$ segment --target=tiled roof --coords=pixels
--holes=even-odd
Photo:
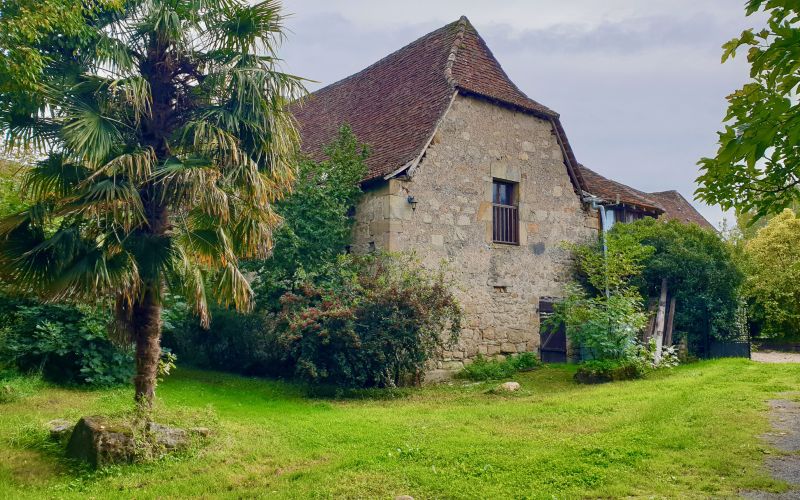
[[[480,96],[552,121],[569,159],[567,167],[576,186],[581,186],[580,174],[571,168],[576,162],[558,118],[558,114],[528,97],[513,84],[475,29],[466,18],[462,18],[428,34],[353,75],[313,93],[303,101],[292,105],[292,110],[298,122],[304,152],[315,158],[321,158],[323,146],[332,140],[341,124],[348,124],[360,141],[370,145],[371,154],[367,161],[369,169],[367,180],[383,177],[416,160],[423,151],[456,92]]]
[[[686,223],[695,223],[706,229],[714,229],[713,225],[709,222],[679,193],[675,190],[647,193],[607,178],[580,164],[578,168],[582,175],[586,192],[600,198],[610,204],[622,203],[649,212],[655,212],[661,220],[676,220]]]
[[[622,203],[628,205],[647,211],[659,213],[664,212],[664,208],[654,199],[648,194],[613,180],[607,178],[582,165],[579,164],[578,169],[581,173],[583,178],[585,191],[592,195],[596,196],[609,203]]]
[[[668,220],[676,220],[685,223],[694,223],[703,228],[710,229],[715,229],[713,225],[707,220],[693,207],[691,203],[687,200],[678,192],[674,190],[669,191],[648,193],[648,195],[659,203],[666,211],[658,218]]]

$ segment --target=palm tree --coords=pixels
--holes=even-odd
[[[152,407],[160,352],[161,310],[165,293],[183,294],[205,326],[209,321],[206,291],[221,304],[248,310],[253,292],[238,266],[240,259],[265,257],[272,247],[271,234],[280,221],[271,204],[285,194],[294,179],[298,137],[285,104],[304,93],[302,80],[278,70],[275,50],[282,38],[280,4],[269,0],[250,6],[240,0],[148,0],[123,2],[124,7],[86,18],[93,36],[83,37],[65,57],[68,64],[54,64],[34,93],[18,101],[22,104],[1,110],[0,124],[10,147],[43,150],[47,156],[27,171],[24,186],[32,208],[0,220],[0,279],[25,292],[34,292],[50,300],[106,301],[114,306],[115,328],[136,345],[135,400],[146,408]]]

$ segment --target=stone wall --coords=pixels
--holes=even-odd
[[[489,356],[537,350],[539,343],[539,298],[560,296],[569,277],[569,255],[561,242],[582,242],[598,237],[598,219],[596,213],[587,211],[576,194],[565,167],[560,147],[549,122],[472,97],[458,96],[444,119],[418,168],[405,180],[393,179],[369,190],[357,210],[354,244],[355,251],[366,251],[373,247],[393,251],[415,251],[427,266],[435,266],[447,261],[459,284],[458,297],[465,311],[465,324],[457,346],[442,357],[441,368],[454,369],[479,353]],[[492,243],[492,179],[517,182],[520,225],[519,246]],[[415,208],[406,200],[410,194],[418,202]]]

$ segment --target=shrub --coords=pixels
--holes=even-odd
[[[579,383],[586,384],[595,384],[616,381],[636,379],[644,376],[646,370],[643,364],[637,360],[631,359],[625,359],[621,360],[593,360],[582,362],[573,378]]]
[[[411,257],[396,257],[381,255],[364,257],[341,256],[337,263],[313,275],[301,275],[293,290],[282,297],[280,345],[285,349],[286,358],[293,363],[297,377],[316,384],[327,384],[345,387],[391,387],[408,381],[417,382],[421,377],[426,363],[438,352],[454,342],[460,329],[461,312],[442,270],[431,272],[424,269]]]
[[[42,304],[37,302],[0,296],[2,300],[0,311],[0,324],[4,325],[0,332],[0,362],[21,372],[41,372],[44,379],[61,384],[112,385],[131,381],[133,364],[131,349],[122,349],[111,342],[107,335],[108,316],[99,310],[87,307]]]
[[[457,375],[457,377],[475,381],[496,380],[508,378],[521,371],[529,371],[541,366],[541,362],[539,361],[534,353],[522,353],[518,355],[508,357],[502,360],[491,360],[479,355],[469,364],[464,367]]]
[[[564,324],[571,340],[583,350],[583,355],[593,359],[605,359],[614,360],[623,359],[629,356],[637,335],[645,326],[647,318],[642,306],[641,299],[636,292],[617,290],[607,296],[589,297],[579,285],[568,285],[566,298],[556,305],[554,314],[548,321],[553,328],[558,324]]]

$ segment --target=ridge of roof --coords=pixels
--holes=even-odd
[[[462,16],[452,24],[458,25],[459,30],[454,40],[449,53],[445,67],[445,76],[449,84],[455,89],[457,85],[452,70],[460,45],[463,40],[466,27],[469,22],[466,16]]]
[[[457,50],[452,65],[453,76],[455,87],[463,91],[496,100],[508,105],[549,118],[557,118],[559,114],[529,97],[517,87],[509,77],[480,34],[464,15],[457,22],[461,29],[462,36],[454,42],[463,45],[464,50]],[[476,67],[481,67],[484,71],[476,71]]]
[[[368,174],[365,181],[381,178],[414,164],[424,152],[456,93],[480,97],[551,121],[564,153],[566,167],[578,194],[582,189],[582,178],[573,166],[577,163],[556,112],[527,97],[509,78],[480,35],[465,16],[413,41],[354,74],[326,86],[291,104],[290,109],[295,116],[302,139],[302,150],[315,160],[324,159],[323,147],[335,138],[338,127],[348,124],[360,141],[370,145],[372,153],[367,160]]]

